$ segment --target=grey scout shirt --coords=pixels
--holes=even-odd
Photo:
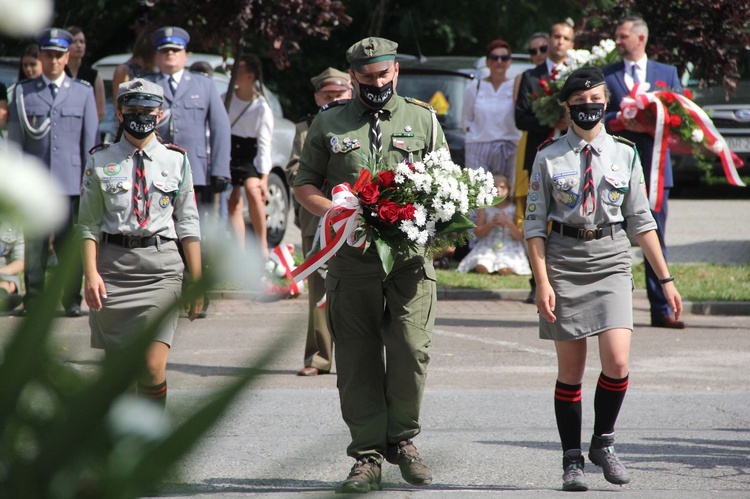
[[[50,169],[53,178],[60,182],[62,194],[76,196],[80,194],[81,175],[89,150],[96,145],[99,122],[93,89],[88,83],[65,76],[55,98],[42,77],[18,83],[25,108],[26,120],[19,113],[19,99],[14,96],[9,109],[9,139],[19,144],[25,152],[40,158]],[[27,120],[31,127],[38,128],[49,118],[49,132],[40,138],[30,134],[25,124]]]
[[[193,180],[196,186],[211,185],[210,176],[230,178],[231,131],[230,122],[223,103],[212,79],[185,70],[174,95],[168,81],[168,77],[160,73],[148,75],[147,79],[160,85],[164,90],[164,117],[158,126],[159,134],[165,142],[175,144],[186,150],[193,170]]]
[[[134,159],[136,148],[124,136],[120,142],[100,148],[91,154],[84,173],[81,202],[77,227],[83,239],[91,239],[99,243],[101,232],[131,236],[146,237],[156,235],[172,239],[190,237],[200,238],[199,216],[195,198],[189,161],[183,153],[168,149],[154,137],[145,146],[143,158],[148,195],[151,200],[148,225],[141,228],[133,211],[134,203],[133,194],[136,181]]]
[[[593,228],[627,221],[627,231],[632,236],[656,228],[646,193],[642,167],[635,148],[614,138],[603,129],[591,142],[592,150],[592,173],[595,189],[596,207],[593,214],[584,215],[581,208],[584,179],[585,158],[582,152],[587,143],[576,134],[571,126],[565,135],[538,151],[531,174],[527,202],[526,215],[523,223],[525,238],[547,237],[547,227],[549,220],[581,228]]]

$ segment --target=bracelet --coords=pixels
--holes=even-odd
[[[663,279],[658,279],[659,284],[661,284],[662,285],[675,280],[675,277],[672,275],[669,276]]]

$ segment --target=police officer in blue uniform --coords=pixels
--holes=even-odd
[[[64,29],[50,28],[41,32],[36,38],[39,45],[43,74],[37,78],[20,82],[15,88],[9,115],[9,138],[19,144],[25,152],[41,159],[49,168],[54,179],[59,182],[63,194],[69,196],[70,208],[67,224],[53,237],[59,248],[73,235],[78,209],[82,172],[89,150],[95,145],[99,122],[93,90],[89,83],[66,76],[64,69],[68,61],[68,51],[74,37]],[[26,295],[24,299],[26,312],[30,303],[44,291],[44,279],[49,253],[49,238],[26,237],[25,268]],[[78,269],[68,288],[63,293],[62,302],[68,316],[80,316],[82,272],[79,259],[75,258],[70,264],[77,265]]]
[[[156,130],[165,142],[175,144],[185,149],[191,164],[196,195],[203,220],[208,215],[213,204],[213,194],[225,190],[230,181],[231,129],[230,122],[220,95],[209,77],[185,69],[187,58],[186,48],[191,36],[180,27],[167,26],[156,30],[151,36],[151,40],[157,51],[155,59],[159,72],[145,77],[161,86],[164,91],[163,118]],[[208,300],[204,300],[204,307],[208,307]],[[199,317],[206,317],[205,309]]]

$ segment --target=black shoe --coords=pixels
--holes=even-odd
[[[535,303],[536,291],[536,286],[532,286],[532,287],[527,297],[524,301],[524,302],[529,304],[533,304]]]
[[[80,317],[84,314],[83,313],[80,306],[76,304],[74,304],[69,307],[67,307],[65,311],[65,315],[68,317]]]
[[[366,457],[358,460],[353,466],[347,479],[336,488],[336,494],[366,493],[372,490],[381,490],[381,466],[374,457]]]
[[[418,451],[411,440],[406,440],[395,444],[389,444],[386,451],[386,458],[389,463],[396,464],[400,467],[401,473],[405,481],[413,485],[427,485],[431,483],[433,478],[430,470],[419,455]]]
[[[22,295],[16,294],[12,294],[5,297],[4,299],[0,300],[0,311],[11,311],[18,307],[22,303],[23,299]]]
[[[205,295],[203,305],[201,312],[198,313],[197,318],[202,319],[206,318],[208,314],[207,313],[208,308],[210,303],[209,297]]]

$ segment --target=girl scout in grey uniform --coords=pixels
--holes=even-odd
[[[594,398],[595,422],[589,453],[590,461],[603,468],[605,479],[614,484],[627,484],[631,479],[614,452],[614,427],[628,384],[629,347],[633,328],[630,242],[621,223],[627,220],[627,231],[636,238],[645,256],[657,272],[670,305],[678,318],[682,311],[682,302],[662,255],[646,193],[640,161],[632,144],[607,134],[601,122],[609,94],[601,71],[590,66],[573,71],[560,93],[573,122],[566,135],[541,146],[532,171],[524,227],[534,274],[537,281],[536,303],[540,314],[540,338],[555,340],[558,362],[558,374],[555,392],[555,412],[563,449],[563,490],[587,490],[583,469],[584,461],[581,449],[581,390],[587,351],[587,336],[598,335],[602,369]]]
[[[116,114],[124,132],[121,141],[95,149],[89,158],[84,174],[78,227],[82,234],[86,301],[90,310],[91,347],[112,351],[122,347],[173,304],[180,294],[184,266],[177,247],[177,237],[181,241],[191,277],[197,280],[201,275],[199,216],[195,200],[191,171],[186,154],[177,148],[163,145],[155,135],[155,128],[162,115],[163,89],[156,84],[139,79],[120,84]],[[165,323],[147,352],[143,370],[136,380],[138,395],[166,404],[166,365],[168,353],[178,321],[177,310]],[[191,305],[190,320],[194,319],[202,307],[202,298]]]

